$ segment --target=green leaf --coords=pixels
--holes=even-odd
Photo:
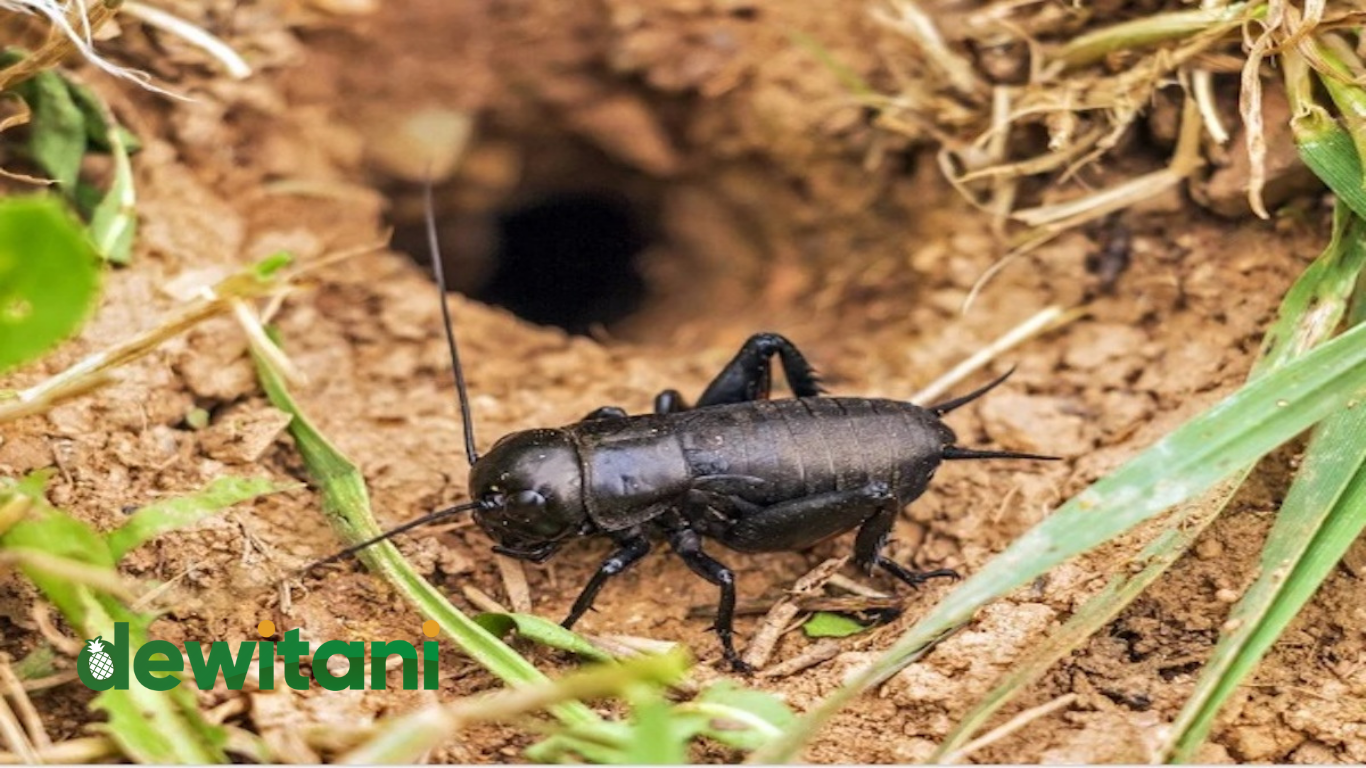
[[[57,654],[53,646],[43,643],[11,666],[15,674],[20,680],[32,680],[53,675],[59,671],[57,664]]]
[[[656,687],[640,685],[627,692],[633,706],[631,721],[632,735],[627,741],[621,757],[621,763],[631,765],[675,765],[688,763],[688,744],[695,732],[689,724],[674,716],[670,705]]]
[[[854,697],[878,685],[925,653],[938,639],[969,620],[980,607],[1026,583],[1069,558],[1098,546],[1132,527],[1194,497],[1341,408],[1351,399],[1366,399],[1366,326],[1359,326],[1298,359],[1248,384],[1073,498],[960,585],[927,616],[905,633],[885,655],[754,757],[758,760],[774,762],[791,758],[814,730]]]
[[[287,252],[281,251],[269,255],[256,263],[252,267],[253,273],[257,279],[263,282],[270,282],[278,272],[293,263],[295,257]]]
[[[86,87],[68,80],[67,85],[73,100],[83,116],[90,147],[101,151],[110,152],[114,150],[115,142],[119,143],[127,154],[133,154],[141,149],[141,144],[135,135],[116,123],[111,123],[108,117],[108,110],[94,93]]]
[[[198,493],[170,499],[149,505],[138,510],[121,526],[105,535],[106,544],[113,558],[117,560],[136,547],[165,532],[186,527],[227,508],[250,499],[304,487],[297,483],[277,483],[267,478],[220,477]]]
[[[115,131],[109,133],[110,150],[114,160],[114,179],[107,193],[94,209],[89,228],[96,246],[106,260],[116,264],[126,264],[130,261],[132,248],[137,229],[136,197],[132,169],[122,135]]]
[[[565,650],[596,661],[610,662],[615,659],[580,636],[552,621],[531,614],[489,612],[475,616],[474,621],[496,636],[505,637],[514,630],[521,636],[545,646]]]
[[[79,225],[68,215],[56,197],[39,197],[0,199],[0,372],[36,358],[79,329],[91,309],[99,284],[98,257]]]
[[[29,152],[35,161],[57,182],[64,193],[69,194],[75,187],[87,146],[87,129],[84,115],[73,96],[66,80],[57,73],[49,70],[40,72],[14,88],[28,105],[32,113],[29,125]]]
[[[796,717],[786,704],[771,693],[743,687],[729,681],[722,681],[707,688],[694,701],[679,705],[679,710],[695,713],[706,719],[700,733],[719,742],[744,750],[754,750],[781,734],[782,729],[794,724]]]
[[[146,689],[131,675],[129,690],[112,689],[95,696],[93,706],[109,715],[105,729],[124,754],[138,762],[157,764],[199,764],[228,762],[222,748],[227,739],[224,730],[208,723],[198,709],[195,693],[186,685],[164,692]],[[106,569],[115,577],[114,559],[103,540],[88,525],[47,504],[42,492],[43,476],[35,474],[19,482],[0,478],[0,507],[17,493],[27,496],[32,503],[28,514],[0,537],[0,549],[28,549]],[[127,622],[129,629],[130,657],[146,642],[152,617],[136,612],[109,594],[98,592],[41,569],[21,567],[24,573],[60,611],[68,624],[85,638],[114,637],[116,622]]]
[[[868,627],[846,616],[830,612],[815,612],[803,626],[804,631],[808,637],[833,637],[838,638],[850,636],[865,631]]]
[[[632,738],[633,730],[627,723],[615,722],[601,722],[569,727],[526,748],[525,756],[531,761],[544,764],[557,763],[589,763],[603,765],[630,764],[625,755],[626,746]]]

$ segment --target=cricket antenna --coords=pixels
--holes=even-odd
[[[478,459],[468,395],[447,299],[447,288],[436,228],[431,178],[428,174],[424,186],[424,199],[426,231],[429,250],[440,293],[440,301],[446,337],[452,363],[464,433],[465,450],[469,464],[473,466]]]
[[[972,392],[960,397],[931,406],[927,409],[939,416],[946,414],[981,397],[1007,380],[1015,371],[1013,365],[1007,372],[995,380]]]
[[[305,573],[323,565],[338,561],[370,546],[417,527],[435,522],[482,506],[482,502],[471,502],[440,510],[423,516],[385,532],[380,535],[348,548],[331,556],[313,563],[304,570]]]

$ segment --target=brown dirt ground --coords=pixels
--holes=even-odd
[[[137,163],[143,231],[135,265],[111,274],[100,310],[86,331],[47,362],[2,383],[21,387],[152,324],[175,304],[162,288],[177,277],[241,265],[283,247],[305,258],[374,240],[384,217],[410,222],[414,189],[394,179],[392,126],[425,107],[478,113],[481,133],[459,175],[442,187],[444,237],[468,247],[457,280],[475,279],[482,215],[515,200],[578,184],[615,186],[652,207],[664,236],[646,264],[653,295],[644,310],[596,341],[529,326],[500,311],[453,299],[482,444],[512,430],[567,422],[606,402],[639,412],[666,386],[694,397],[751,331],[777,329],[798,342],[838,394],[908,396],[998,334],[1054,301],[1073,305],[1097,288],[1084,263],[1098,246],[1082,233],[1065,236],[1001,273],[967,314],[957,312],[969,287],[1002,251],[987,225],[941,182],[931,162],[873,130],[827,71],[787,40],[789,31],[806,31],[874,83],[897,46],[859,13],[739,0],[451,3],[409,0],[350,17],[320,10],[349,4],[202,2],[202,20],[247,54],[261,72],[246,83],[225,82],[180,44],[126,23],[120,50],[198,99],[175,104],[91,77],[147,145]],[[1030,343],[997,364],[1020,366],[1009,386],[952,419],[965,443],[1056,453],[1065,463],[949,465],[899,522],[890,552],[901,561],[972,572],[1063,500],[1239,385],[1281,293],[1326,240],[1327,210],[1313,198],[1274,223],[1215,219],[1175,194],[1122,219],[1134,234],[1131,266],[1113,293],[1096,296],[1085,319]],[[389,526],[465,496],[465,471],[434,290],[419,268],[397,253],[378,253],[333,266],[287,303],[278,321],[290,355],[311,381],[298,394],[321,428],[364,469],[381,522]],[[57,464],[52,501],[102,529],[116,524],[126,507],[192,491],[223,474],[303,477],[288,437],[268,441],[257,460],[241,433],[271,419],[236,325],[222,318],[163,346],[106,390],[4,428],[0,472],[10,475]],[[1269,461],[1188,558],[1006,714],[1075,691],[1075,704],[972,756],[980,762],[1139,762],[1185,698],[1229,608],[1218,598],[1246,586],[1294,457]],[[153,635],[172,640],[249,638],[264,617],[313,639],[417,639],[421,619],[373,577],[345,568],[280,587],[286,572],[338,548],[310,492],[250,504],[142,548],[127,561],[129,575],[177,583]],[[1225,713],[1203,758],[1209,761],[1366,761],[1366,590],[1348,568],[1338,570]],[[1058,569],[1035,587],[996,605],[909,670],[838,717],[807,754],[815,762],[886,763],[919,760],[1033,639],[1068,615],[1128,551],[1122,542]],[[718,646],[702,621],[684,615],[715,596],[675,558],[656,554],[610,585],[581,629],[683,641],[705,661],[698,675],[712,677]],[[300,718],[345,727],[413,706],[417,692],[256,696],[230,720],[286,745]],[[465,583],[503,599],[503,584],[482,533],[459,523],[399,545],[462,609]],[[757,682],[806,710],[949,590],[939,584],[909,595],[905,617],[849,644],[834,661],[787,679]],[[536,613],[559,618],[606,549],[592,541],[528,571]],[[728,557],[745,596],[774,595],[823,558],[847,552],[848,536],[801,554]],[[18,658],[41,642],[31,590],[9,574],[0,578],[0,649]],[[442,761],[516,760],[530,737],[516,727],[487,727],[433,756]],[[70,683],[35,698],[54,737],[74,736],[90,723],[83,689]],[[442,700],[496,686],[487,674],[466,664],[447,671]],[[211,409],[215,426],[196,433],[183,420],[193,406]],[[797,655],[809,641],[794,632],[780,642],[777,660]],[[527,649],[542,669],[565,667],[562,658]],[[698,759],[723,762],[735,755],[706,748]]]

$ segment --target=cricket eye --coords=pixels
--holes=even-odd
[[[544,507],[545,501],[544,497],[535,491],[525,490],[516,493],[506,500],[506,503],[509,508],[531,511]]]

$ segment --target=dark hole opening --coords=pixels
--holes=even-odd
[[[640,215],[625,197],[604,192],[572,192],[547,195],[501,213],[496,222],[497,237],[489,277],[472,297],[505,308],[530,322],[560,327],[572,333],[586,334],[595,326],[612,326],[639,309],[646,296],[646,284],[638,265],[638,257],[653,239]]]

